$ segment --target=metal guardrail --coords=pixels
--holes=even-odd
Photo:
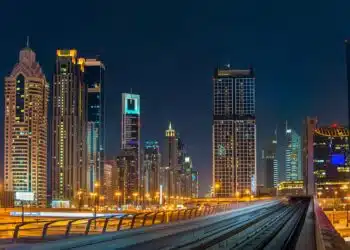
[[[197,217],[209,215],[229,210],[237,206],[234,204],[219,204],[212,206],[208,206],[178,210],[147,212],[142,213],[118,215],[89,218],[81,218],[34,222],[35,221],[21,223],[17,224],[13,230],[12,242],[16,242],[20,240],[26,241],[29,240],[36,241],[48,240],[52,238],[56,239],[61,237],[66,238],[79,235],[79,236],[95,234],[102,234],[108,232],[114,232],[159,224],[176,222],[182,220],[189,220]]]

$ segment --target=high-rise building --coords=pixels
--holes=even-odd
[[[316,128],[317,122],[317,118],[308,117],[304,120],[303,125],[303,171],[304,189],[304,193],[307,195],[314,195],[315,191],[314,167],[314,132]]]
[[[278,173],[279,175],[278,166],[278,161],[276,153],[277,147],[277,131],[275,131],[275,135],[271,142],[268,146],[263,152],[263,158],[265,169],[265,187],[270,188],[276,187],[274,188],[276,188],[279,182]]]
[[[84,64],[85,60],[82,58],[78,58],[77,51],[73,49],[71,50],[57,50],[56,65],[54,75],[52,91],[52,106],[53,110],[52,117],[52,130],[51,139],[52,147],[51,151],[52,157],[52,190],[53,200],[66,200],[72,202],[77,202],[77,193],[87,191],[87,150],[86,135],[87,129],[86,125],[87,117],[86,107],[87,95],[87,88],[83,81]]]
[[[137,159],[131,150],[122,150],[120,154],[116,157],[116,164],[118,176],[117,178],[119,179],[116,190],[121,192],[121,198],[122,204],[132,204],[134,201],[134,195],[137,195],[138,200],[140,198],[138,177],[137,170],[138,166],[137,163]]]
[[[301,155],[301,140],[300,136],[296,133],[296,131],[288,127],[288,125],[286,122],[286,128],[285,133],[286,139],[285,160],[285,177],[286,181],[289,181],[302,180],[302,176]]]
[[[158,141],[152,140],[147,140],[149,141],[145,141],[144,150],[143,168],[144,184],[143,186],[144,190],[144,194],[149,194],[151,198],[156,196],[156,192],[159,192],[159,177],[161,161],[161,155],[160,153]]]
[[[141,170],[140,165],[141,164],[140,159],[140,96],[136,94],[124,93],[122,95],[122,118],[121,145],[121,149],[124,153],[122,154],[129,154],[133,156],[136,163],[136,168],[132,170],[136,172],[131,173],[129,168],[129,175],[133,176],[134,180],[131,181],[138,187],[134,192],[140,192],[140,184],[141,184],[139,179],[141,175],[140,170]]]
[[[213,157],[213,186],[218,183],[221,188],[215,189],[215,195],[219,197],[233,197],[237,191],[243,194],[249,191],[255,194],[256,180],[256,130],[255,107],[255,77],[252,69],[244,70],[233,69],[228,65],[224,68],[218,68],[215,72],[213,82],[213,101],[213,147],[212,151]]]
[[[176,181],[177,177],[176,175],[178,168],[178,141],[176,135],[176,131],[172,127],[171,123],[169,123],[169,127],[165,132],[165,138],[164,151],[162,155],[162,161],[163,161],[162,165],[161,174],[161,184],[163,187],[163,192],[168,196],[176,196]]]
[[[49,87],[44,74],[39,64],[36,60],[36,55],[27,43],[27,47],[21,50],[19,54],[19,61],[12,70],[11,74],[5,78],[5,91],[4,140],[4,190],[7,192],[34,192],[34,205],[42,207],[46,207],[47,186],[47,149],[48,103]]]
[[[104,204],[109,205],[113,204],[114,195],[113,184],[112,177],[113,179],[113,167],[116,167],[112,165],[114,164],[106,164],[103,169],[104,171],[102,177],[103,175],[102,187],[102,194],[104,198],[105,201]]]
[[[88,192],[94,192],[94,184],[97,183],[102,187],[104,187],[103,181],[104,179],[103,175],[104,171],[103,167],[104,161],[104,119],[105,121],[104,114],[105,114],[104,107],[104,77],[105,67],[101,61],[94,59],[86,59],[84,65],[84,82],[87,86],[87,140],[88,168]],[[103,191],[102,189],[96,189]]]

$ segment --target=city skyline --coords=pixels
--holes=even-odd
[[[115,104],[115,96],[132,88],[141,95],[143,105],[142,138],[158,138],[162,145],[163,128],[167,126],[168,120],[172,120],[186,140],[193,157],[193,163],[200,172],[201,194],[205,192],[211,182],[211,118],[209,114],[211,108],[210,93],[212,86],[211,78],[212,70],[217,63],[224,64],[230,62],[233,67],[246,67],[251,64],[257,71],[259,82],[257,86],[257,117],[258,153],[266,142],[272,127],[284,120],[288,119],[293,127],[300,133],[301,121],[306,115],[317,116],[323,124],[330,124],[336,121],[342,124],[347,124],[345,90],[344,41],[349,35],[349,17],[344,13],[348,2],[336,6],[324,2],[318,6],[322,10],[313,18],[308,16],[312,3],[308,3],[300,10],[292,6],[291,10],[299,12],[299,17],[295,18],[286,10],[273,12],[269,19],[262,19],[259,13],[269,11],[272,5],[253,2],[254,13],[241,13],[238,18],[227,10],[205,4],[199,6],[199,14],[195,14],[190,5],[175,8],[186,16],[194,15],[195,19],[177,18],[172,15],[166,17],[156,11],[156,3],[143,7],[154,16],[150,19],[143,13],[133,14],[128,17],[122,11],[114,16],[112,9],[129,9],[130,4],[116,5],[110,3],[100,7],[105,17],[87,21],[78,36],[68,30],[63,30],[59,33],[51,31],[51,27],[61,25],[61,21],[52,19],[51,15],[59,14],[55,11],[43,14],[51,21],[38,30],[34,24],[43,21],[35,17],[28,18],[30,10],[40,7],[41,2],[27,6],[27,10],[21,12],[20,18],[13,20],[14,29],[4,27],[5,35],[3,43],[6,48],[3,53],[4,59],[0,64],[0,72],[3,77],[9,74],[19,49],[23,47],[25,36],[30,35],[31,43],[47,76],[49,82],[52,83],[54,52],[58,47],[76,48],[90,57],[100,55],[109,71],[106,89],[106,100],[110,108],[108,112],[107,131],[110,136],[107,140],[107,158],[117,155],[120,130],[120,103]],[[151,27],[165,28],[154,18],[164,18],[164,24],[169,24],[171,28],[169,32],[161,37],[156,36],[156,29]],[[17,15],[13,4],[7,2],[2,9],[9,10],[0,18],[5,24],[10,15]],[[223,30],[228,31],[228,39],[210,40],[205,38],[213,36]],[[248,7],[249,3],[228,3],[227,9],[238,8],[243,9]],[[210,9],[221,14],[219,18],[207,17],[203,13]],[[254,14],[257,27],[253,28],[242,20],[251,19]],[[82,18],[82,14],[93,10],[89,4],[76,14]],[[141,45],[134,39],[145,33],[151,34],[145,38]],[[123,27],[124,20],[131,20],[132,32]],[[114,36],[111,31],[117,22],[116,29],[126,36]],[[167,102],[174,95],[182,96],[181,101]],[[192,27],[193,35],[185,36],[186,27]],[[181,24],[178,30],[171,25],[174,21]],[[281,28],[290,23],[288,34]],[[22,25],[23,21],[32,24],[33,28]],[[82,7],[76,1],[71,8]],[[337,19],[330,18],[337,11]],[[308,106],[311,95],[314,102]],[[167,90],[176,85],[170,94]],[[292,96],[298,96],[298,101],[293,100]],[[329,97],[333,102],[324,102]],[[337,31],[329,28],[337,26]],[[155,78],[155,69],[159,75]],[[190,120],[197,113],[196,119]],[[245,41],[256,41],[254,44]],[[193,106],[193,98],[197,99]],[[297,36],[301,31],[303,35]],[[48,30],[49,36],[45,35]]]

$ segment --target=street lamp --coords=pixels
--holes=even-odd
[[[116,210],[118,210],[118,208],[120,205],[120,200],[121,192],[117,191],[116,193],[115,191],[115,195],[117,198]]]
[[[322,194],[322,192],[319,192],[317,193],[319,200]]]
[[[217,201],[219,205],[219,197],[218,192],[221,186],[220,183],[215,183],[214,188],[215,186],[215,193],[217,197]]]

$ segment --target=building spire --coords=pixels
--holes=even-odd
[[[29,36],[27,36],[26,43],[26,48],[29,48],[29,44],[30,46],[29,41]]]
[[[171,120],[170,122],[169,120],[169,130],[172,130]]]

